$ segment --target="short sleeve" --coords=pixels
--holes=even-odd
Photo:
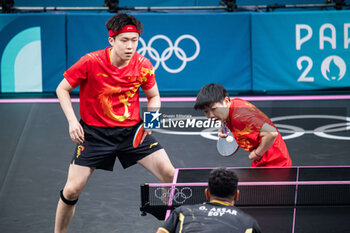
[[[242,114],[244,117],[241,118],[242,123],[246,126],[250,126],[248,127],[252,129],[256,129],[259,131],[266,122],[266,120],[262,118],[262,117],[259,110],[255,108],[253,109],[245,108],[241,108]]]
[[[253,141],[258,141],[259,139],[260,130],[262,126],[265,122],[258,117],[257,117],[251,112],[245,110],[247,109],[240,109],[242,115],[233,122],[234,128],[236,129],[234,134],[239,135],[242,137],[247,138]]]
[[[246,124],[246,132],[244,132],[246,137],[252,140],[257,141],[259,137],[260,131],[262,127],[265,123],[265,121],[260,117],[254,113],[250,112],[250,116],[249,114],[244,120],[243,118],[242,122],[245,126]]]
[[[78,61],[67,70],[63,75],[65,78],[73,88],[75,88],[80,85],[83,80],[87,79],[88,75],[88,55],[85,55]]]
[[[141,75],[142,75],[145,82],[142,83],[141,88],[144,90],[148,90],[152,88],[156,83],[154,71],[153,67],[150,61],[148,59],[143,62],[141,70]]]
[[[239,99],[234,99],[231,106],[230,111],[230,119],[229,126],[233,133],[240,147],[246,150],[250,151],[255,148],[259,143],[260,138],[259,137],[261,128],[264,124],[269,122],[269,120],[265,114],[264,114],[252,104],[246,101]]]

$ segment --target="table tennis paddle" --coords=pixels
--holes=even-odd
[[[139,146],[139,144],[141,144],[146,136],[145,134],[145,130],[142,123],[141,125],[140,123],[140,125],[137,129],[134,135],[133,142],[133,147],[135,148]]]
[[[222,126],[222,133],[227,134],[227,137],[219,137],[218,141],[217,142],[217,149],[220,155],[224,156],[225,157],[229,157],[233,155],[237,152],[239,147],[236,141],[231,132],[227,132],[226,127],[226,125],[223,121]],[[228,141],[227,138],[229,137],[233,137],[230,139],[234,139],[232,141]]]

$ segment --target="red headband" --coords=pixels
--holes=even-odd
[[[109,32],[109,37],[112,37],[118,34],[128,32],[138,32],[136,33],[140,34],[140,31],[135,27],[137,26],[131,25],[127,25],[123,27],[120,30],[116,31],[111,30],[107,31]]]

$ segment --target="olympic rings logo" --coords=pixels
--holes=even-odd
[[[164,202],[168,202],[171,198],[175,203],[179,204],[182,204],[188,199],[192,197],[192,189],[188,187],[184,187],[180,189],[178,188],[158,188],[154,191],[155,197],[163,201]],[[173,189],[174,191],[172,195],[172,193]]]
[[[176,39],[174,45],[171,40],[167,36],[163,35],[157,35],[152,37],[149,41],[147,45],[144,40],[140,37],[139,41],[142,46],[137,52],[144,56],[147,52],[151,59],[155,60],[156,64],[154,66],[154,71],[159,67],[160,63],[166,71],[170,73],[178,73],[182,71],[186,66],[188,62],[192,61],[197,58],[200,52],[200,44],[198,40],[194,36],[187,34],[185,34]],[[192,56],[188,56],[184,50],[179,47],[180,42],[186,39],[192,40],[195,46],[196,50]],[[156,49],[152,47],[153,43],[157,40],[163,40],[168,43],[168,47],[160,54]],[[179,68],[174,69],[167,67],[169,66],[165,63],[173,56],[173,52],[177,58],[182,62]]]

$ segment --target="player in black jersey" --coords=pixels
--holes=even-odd
[[[234,171],[222,168],[212,170],[209,176],[208,187],[205,191],[205,194],[210,203],[208,203],[193,205],[184,205],[175,209],[170,216],[158,230],[157,233],[184,233],[188,232],[215,233],[223,232],[228,233],[260,233],[261,231],[257,221],[252,217],[234,206],[235,201],[238,199],[239,191],[237,188],[238,179]]]

